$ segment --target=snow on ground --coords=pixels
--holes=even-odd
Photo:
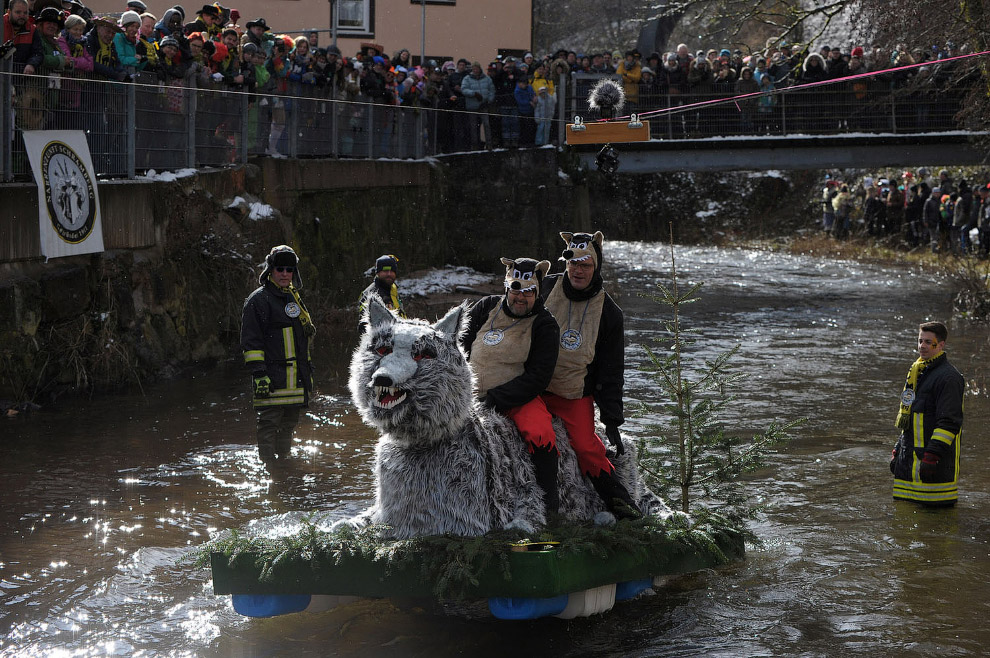
[[[493,282],[493,275],[480,273],[468,267],[448,265],[440,269],[433,269],[407,277],[401,278],[398,282],[402,296],[427,296],[433,294],[454,292],[456,286],[474,286],[480,284],[487,284]],[[368,272],[369,276],[373,274],[373,270]]]
[[[184,168],[173,172],[164,172],[158,173],[153,169],[148,170],[144,175],[135,176],[138,179],[167,182],[173,182],[178,179],[193,176],[197,174],[198,170],[190,168]]]
[[[252,202],[249,206],[250,209],[248,218],[253,220],[264,219],[272,217],[275,215],[275,211],[273,207],[267,204],[260,202]]]

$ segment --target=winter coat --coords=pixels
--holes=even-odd
[[[461,92],[465,99],[465,106],[468,111],[476,111],[480,109],[484,109],[495,100],[495,87],[491,78],[483,72],[476,78],[472,73],[464,77],[461,82]],[[481,98],[477,98],[476,94],[480,94]]]
[[[639,103],[639,85],[642,75],[642,68],[638,61],[634,61],[632,65],[627,67],[627,61],[622,61],[616,69],[616,74],[622,77],[623,84],[626,100],[631,103]]]
[[[123,33],[118,33],[114,35],[113,42],[121,66],[128,68],[132,68],[136,71],[142,71],[147,65],[147,59],[137,59],[137,41],[130,42]]]
[[[818,53],[812,53],[805,59],[799,80],[800,83],[819,82],[828,79],[828,74],[824,60]],[[810,65],[813,60],[816,65]]]
[[[75,39],[69,34],[67,30],[63,30],[58,41],[59,46],[65,56],[73,62],[73,71],[90,72],[93,70],[93,60],[92,56],[85,48],[84,38]]]

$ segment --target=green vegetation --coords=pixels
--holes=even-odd
[[[388,539],[388,526],[373,525],[358,529],[347,526],[328,531],[318,529],[319,520],[306,519],[301,529],[292,535],[270,538],[245,536],[235,531],[228,531],[202,547],[195,557],[197,566],[209,567],[211,554],[218,553],[226,557],[231,568],[246,565],[257,570],[263,583],[277,581],[280,566],[303,561],[315,572],[335,566],[352,557],[378,564],[384,574],[417,569],[423,581],[432,584],[434,595],[440,598],[464,598],[478,582],[481,572],[499,571],[504,579],[512,580],[508,557],[512,544],[559,542],[555,550],[558,557],[581,553],[603,558],[621,554],[657,554],[659,546],[663,557],[673,559],[679,555],[693,554],[710,566],[726,563],[741,556],[743,539],[740,533],[728,528],[714,515],[701,514],[690,523],[684,515],[674,514],[666,518],[651,516],[636,521],[621,521],[615,526],[597,526],[590,524],[563,524],[530,536],[518,531],[493,531],[481,537],[429,536],[402,540]]]
[[[683,291],[679,289],[673,245],[671,241],[671,283],[669,287],[658,282],[658,293],[646,295],[658,303],[672,308],[673,317],[665,323],[666,335],[654,339],[666,349],[666,354],[645,346],[650,360],[645,368],[665,399],[642,403],[642,412],[649,417],[671,421],[668,426],[655,422],[647,425],[651,435],[639,441],[639,463],[649,486],[677,506],[684,514],[703,517],[709,524],[715,518],[721,526],[745,533],[748,539],[756,539],[745,531],[746,520],[761,510],[751,503],[740,481],[742,475],[763,467],[777,445],[792,438],[789,432],[805,419],[770,424],[765,431],[747,439],[727,434],[719,415],[736,398],[729,392],[741,376],[729,371],[730,362],[739,345],[696,368],[688,361],[686,348],[694,343],[692,331],[684,328],[681,322],[682,306],[698,300],[699,283]]]

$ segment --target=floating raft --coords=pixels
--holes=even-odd
[[[607,611],[618,601],[631,598],[654,585],[655,579],[711,568],[742,557],[745,549],[741,538],[723,536],[715,541],[723,555],[717,556],[675,540],[660,539],[652,546],[625,552],[566,551],[552,542],[509,544],[503,561],[496,560],[477,570],[475,582],[465,584],[464,597],[487,600],[490,613],[499,619],[529,619],[552,615],[568,619]],[[279,560],[265,573],[260,554],[242,551],[234,557],[214,551],[210,558],[216,595],[232,595],[235,611],[249,617],[266,617],[304,611],[321,611],[363,598],[437,598],[435,583],[422,568],[412,564],[398,570],[364,555],[342,555],[334,562],[291,557]]]

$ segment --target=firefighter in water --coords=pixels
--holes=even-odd
[[[253,404],[258,413],[257,438],[260,458],[268,465],[290,457],[292,436],[301,409],[307,406],[313,391],[313,372],[309,343],[317,331],[299,293],[302,285],[297,254],[288,245],[280,245],[272,248],[266,259],[259,280],[260,286],[248,296],[243,307],[241,333],[241,344],[246,366],[251,370],[253,386]]]
[[[945,325],[939,322],[927,322],[920,325],[917,345],[919,357],[910,368],[901,396],[899,412],[895,424],[902,433],[892,452],[890,468],[894,476],[893,497],[930,506],[953,506],[958,499],[958,480],[963,413],[964,378],[949,361],[944,349],[948,334]]]

